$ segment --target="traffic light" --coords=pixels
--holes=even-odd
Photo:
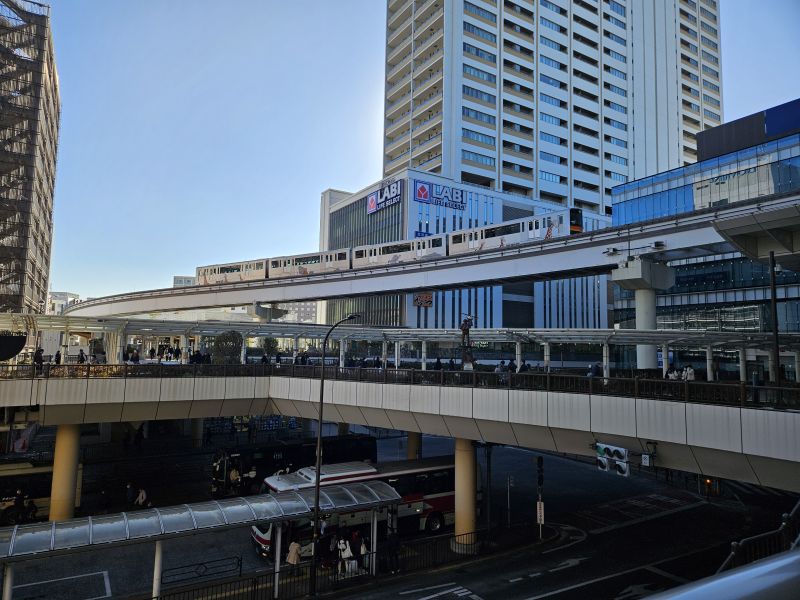
[[[628,460],[628,450],[623,448],[600,443],[595,444],[597,456],[596,464],[599,470],[606,471],[612,470],[617,474],[625,477],[629,476],[630,470]]]

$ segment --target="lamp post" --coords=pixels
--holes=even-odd
[[[317,556],[319,531],[320,475],[322,456],[322,434],[325,369],[326,348],[329,337],[336,327],[345,322],[360,318],[358,314],[350,314],[330,327],[323,341],[321,356],[321,368],[316,448],[315,480],[314,495],[314,513],[312,535],[312,558],[309,585],[309,595],[313,597],[316,593]]]

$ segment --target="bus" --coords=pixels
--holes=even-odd
[[[288,472],[300,465],[315,463],[316,456],[316,438],[302,438],[290,440],[274,440],[258,447],[246,447],[233,450],[219,450],[213,458],[211,490],[213,497],[253,494],[263,492],[265,488],[264,479],[280,471]],[[374,437],[363,434],[350,434],[342,436],[322,437],[322,447],[324,459],[332,461],[377,461],[377,443]]]
[[[453,455],[421,459],[373,464],[361,462],[348,462],[321,466],[320,487],[368,481],[382,481],[392,486],[401,497],[396,515],[390,516],[385,508],[379,512],[379,522],[396,517],[395,527],[400,534],[408,534],[422,531],[432,534],[438,533],[455,522],[455,463]],[[270,493],[314,488],[316,467],[306,467],[295,472],[267,477],[265,483]],[[341,528],[358,528],[370,524],[371,510],[325,516],[326,534],[335,532]],[[270,556],[273,528],[271,523],[267,529],[251,526],[251,540],[256,547],[258,554],[266,558]],[[293,534],[302,541],[302,556],[310,555],[310,522],[298,525],[292,524]]]
[[[49,465],[38,466],[29,462],[18,463],[0,464],[0,524],[5,525],[17,524],[24,520],[24,515],[20,515],[18,511],[14,506],[16,491],[21,490],[25,498],[26,506],[32,499],[37,509],[34,520],[45,519],[49,516],[53,466]],[[81,501],[83,465],[79,463],[76,483],[75,508],[79,508]]]

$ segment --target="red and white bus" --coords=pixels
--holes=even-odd
[[[423,531],[436,533],[455,522],[455,467],[453,455],[415,460],[384,463],[374,465],[367,462],[350,462],[321,466],[320,486],[371,481],[382,481],[392,486],[402,498],[397,507],[397,527],[400,532]],[[265,477],[264,482],[271,493],[313,488],[316,481],[316,467],[306,467],[292,473]],[[326,532],[345,527],[349,528],[369,524],[370,511],[357,512],[326,516]],[[253,525],[252,538],[260,554],[268,556],[272,529],[262,530]],[[386,521],[388,511],[382,510],[379,515],[379,520]]]

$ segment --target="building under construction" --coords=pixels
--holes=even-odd
[[[47,297],[53,225],[53,202],[60,113],[59,86],[54,54],[48,6],[25,0],[0,0],[0,312],[44,312]]]

